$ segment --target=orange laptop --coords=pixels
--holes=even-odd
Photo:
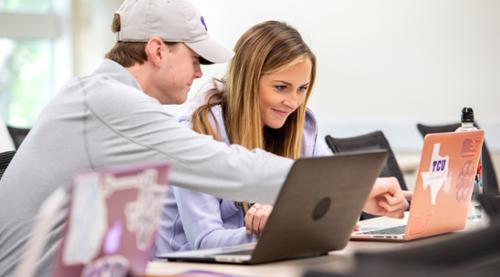
[[[467,218],[467,213],[472,193],[474,177],[476,172],[485,133],[481,130],[476,131],[429,134],[425,137],[419,168],[416,179],[416,183],[409,213],[404,220],[391,220],[381,217],[362,221],[360,231],[352,233],[351,239],[360,240],[387,240],[406,241],[454,231],[462,230],[465,226]]]

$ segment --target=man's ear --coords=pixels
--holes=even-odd
[[[145,49],[146,54],[149,62],[150,60],[152,64],[156,66],[160,66],[162,62],[166,57],[167,52],[165,48],[166,48],[162,40],[158,37],[151,37],[146,44]]]

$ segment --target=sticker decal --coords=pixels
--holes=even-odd
[[[108,231],[106,234],[104,241],[103,250],[105,254],[113,254],[117,252],[120,246],[121,237],[123,232],[123,229],[121,221],[116,221]]]
[[[105,199],[99,182],[99,178],[98,174],[93,174],[80,177],[74,188],[74,196],[72,206],[72,215],[70,219],[68,233],[67,235],[62,258],[65,265],[85,264],[91,261],[94,256],[99,252],[101,239],[106,231],[107,223],[107,219]]]
[[[128,276],[127,274],[129,270],[129,264],[128,260],[124,257],[120,255],[116,255],[112,256],[105,256],[98,259],[87,264],[84,268],[81,274],[82,277],[87,277],[108,276],[113,277],[124,276]]]
[[[157,182],[157,177],[158,173],[154,170],[145,170],[142,174],[129,177],[116,178],[113,176],[106,176],[104,180],[105,184],[104,186],[106,194],[110,194],[114,191],[126,188],[136,188],[138,191],[138,196],[136,201],[128,202],[125,208],[126,222],[127,229],[136,234],[136,239],[137,247],[142,250],[147,250],[148,242],[152,240],[161,214],[166,188]]]
[[[431,191],[431,200],[433,205],[436,205],[437,194],[441,189],[445,183],[448,175],[449,160],[449,156],[439,156],[440,148],[440,143],[438,143],[433,146],[432,156],[428,171],[426,172],[420,172],[423,180],[423,187],[425,191],[429,187]]]
[[[464,163],[464,164],[461,169],[459,174],[456,186],[456,200],[460,202],[465,201],[469,198],[469,196],[472,192],[472,183],[470,182],[471,178],[471,176],[475,175],[474,166],[473,161],[469,160]]]

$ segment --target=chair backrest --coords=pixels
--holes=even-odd
[[[403,190],[408,190],[403,175],[388,141],[387,140],[382,131],[375,131],[373,132],[358,136],[342,138],[336,138],[329,135],[325,136],[325,140],[328,146],[332,151],[333,153],[352,152],[365,150],[382,149],[387,150],[388,154],[386,163],[380,174],[380,177],[393,177],[397,178]],[[363,212],[360,218],[362,220],[376,217],[373,215]]]
[[[325,141],[333,153],[351,152],[355,151],[377,149],[383,149],[388,151],[388,157],[387,162],[382,171],[379,177],[393,177],[397,178],[403,191],[408,189],[404,179],[403,174],[388,141],[382,131],[375,131],[373,132],[358,136],[343,138],[336,138],[329,135],[325,136]]]
[[[482,163],[483,185],[484,193],[491,196],[495,195],[499,195],[499,191],[498,182],[495,171],[495,168],[492,161],[490,153],[486,144],[486,139],[482,148]],[[444,125],[425,125],[418,122],[417,128],[423,137],[428,133],[451,132],[455,131],[455,130],[462,125],[460,123],[456,123]],[[479,128],[475,122],[474,124],[475,126]]]
[[[483,195],[479,195],[478,199],[484,209],[484,210],[488,216],[490,222],[496,221],[496,222],[500,224],[500,195],[492,196],[485,194],[481,194]]]
[[[12,139],[14,143],[15,148],[18,149],[21,144],[25,138],[28,134],[30,130],[29,128],[21,128],[9,126],[7,126],[7,128]]]
[[[14,156],[16,152],[17,151],[7,151],[0,153],[0,180],[8,166],[10,162]]]

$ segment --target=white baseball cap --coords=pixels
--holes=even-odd
[[[125,0],[116,13],[120,16],[120,30],[117,34],[117,41],[127,41],[146,42],[153,36],[157,36],[168,42],[182,42],[207,61],[211,63],[223,63],[229,61],[235,53],[225,48],[210,38],[207,31],[207,26],[204,19],[190,2],[186,0]]]

